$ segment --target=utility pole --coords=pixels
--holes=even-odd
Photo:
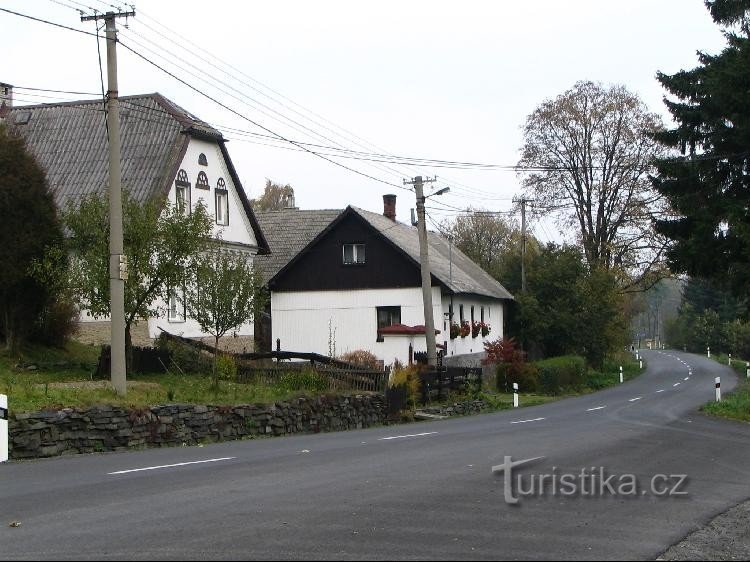
[[[521,288],[522,292],[526,292],[526,261],[527,239],[526,204],[534,201],[523,197],[518,202],[520,203],[521,215],[521,232],[522,236],[521,247]]]
[[[124,282],[127,277],[127,262],[124,254],[122,214],[120,135],[116,45],[117,41],[116,17],[135,17],[135,11],[118,13],[110,12],[99,15],[81,17],[81,22],[105,20],[106,29],[108,89],[106,100],[106,108],[109,154],[109,212],[110,224],[109,257],[111,340],[111,383],[117,393],[124,396],[127,391],[125,340]]]
[[[428,366],[434,369],[437,365],[436,340],[435,335],[430,268],[428,252],[428,246],[425,215],[425,197],[423,191],[424,183],[433,183],[436,179],[424,179],[419,175],[411,181],[404,180],[404,184],[413,185],[416,193],[416,200],[418,224],[417,224],[419,239],[421,274],[427,353]]]

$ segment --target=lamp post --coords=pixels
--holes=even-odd
[[[404,184],[414,185],[415,190],[418,221],[417,225],[419,238],[420,252],[420,262],[425,328],[428,367],[433,368],[437,367],[437,357],[433,310],[430,268],[428,250],[428,244],[425,217],[425,209],[424,205],[427,198],[436,195],[440,195],[449,191],[448,187],[439,190],[428,196],[424,196],[423,187],[425,182],[434,182],[437,178],[423,180],[422,176],[417,176],[411,181],[404,180]]]

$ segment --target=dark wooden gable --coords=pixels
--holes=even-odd
[[[372,289],[414,287],[422,286],[419,265],[397,248],[361,217],[348,208],[315,240],[304,249],[270,281],[269,286],[273,291],[302,291]],[[343,263],[343,244],[365,244],[365,263],[347,265]],[[433,285],[438,285],[437,280],[433,277]]]

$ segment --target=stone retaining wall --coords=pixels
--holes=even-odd
[[[384,423],[387,415],[383,394],[372,393],[360,395],[323,396],[312,398],[301,398],[269,405],[210,406],[181,404],[163,405],[140,409],[123,408],[104,405],[83,410],[73,409],[11,414],[9,422],[10,457],[15,459],[122,450],[134,448],[172,446],[208,441],[233,440],[251,436],[274,436],[298,433],[311,433],[361,428]]]
[[[475,414],[479,414],[485,409],[486,405],[484,401],[480,400],[472,400],[468,401],[422,408],[420,411],[433,415],[448,416],[458,416]]]

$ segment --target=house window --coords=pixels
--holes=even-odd
[[[184,294],[184,290],[172,288],[169,292],[168,315],[168,322],[185,322],[186,310]]]
[[[221,177],[217,183],[215,194],[216,224],[221,225],[229,225],[228,208],[228,194],[225,182]]]
[[[463,324],[464,320],[464,306],[465,305],[461,304],[459,306],[459,315],[460,323]]]
[[[343,244],[343,263],[348,265],[355,264],[365,264],[365,244]]]
[[[201,153],[199,156],[198,161],[199,165],[206,166],[208,165],[207,160],[207,158],[205,154]]]
[[[196,183],[196,188],[208,190],[210,189],[210,187],[206,173],[201,171],[198,176]]]
[[[377,328],[379,329],[396,324],[401,324],[401,306],[385,306],[383,307],[377,307]]]
[[[485,320],[484,310],[484,306],[483,305],[480,309],[480,320],[483,324]]]
[[[184,170],[180,170],[175,181],[175,192],[176,200],[175,202],[178,208],[185,214],[190,214],[191,210],[190,183],[187,174]]]
[[[471,321],[472,325],[474,324],[475,318],[474,305],[472,305],[470,309]]]

